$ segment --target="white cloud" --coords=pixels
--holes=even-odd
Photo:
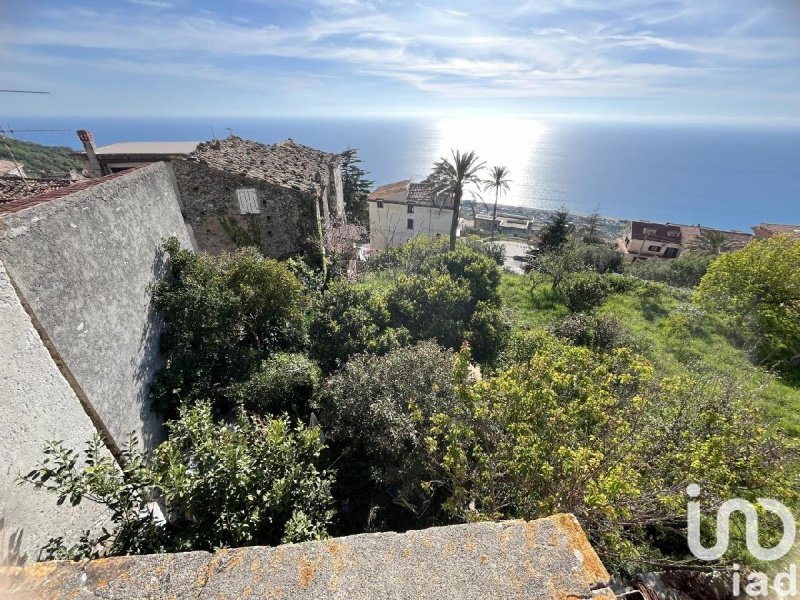
[[[172,8],[175,6],[171,3],[163,0],[127,0],[129,3],[148,7],[157,8]]]

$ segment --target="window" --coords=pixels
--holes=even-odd
[[[253,188],[242,188],[236,190],[237,199],[239,204],[241,214],[260,214],[260,210],[257,197],[256,190]]]
[[[667,258],[676,258],[678,255],[678,248],[674,248],[670,247],[672,248],[667,248],[664,253],[664,257]]]
[[[381,201],[377,201],[377,208],[383,208],[383,202]]]
[[[630,238],[626,236],[625,239],[625,246],[628,247],[630,243]]]
[[[646,235],[652,235],[657,233],[657,229],[644,227],[646,228],[643,228],[643,233]]]
[[[660,252],[661,248],[660,246],[656,245],[651,245],[648,247],[648,251],[653,252]]]
[[[673,237],[678,237],[680,234],[680,232],[675,230],[671,230],[667,232],[667,235]]]
[[[408,219],[407,222],[407,229],[413,230],[414,228],[414,220],[412,219]]]
[[[414,205],[410,203],[407,206],[407,213],[412,214],[414,213]]]

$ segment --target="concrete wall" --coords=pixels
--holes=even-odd
[[[59,438],[71,449],[82,449],[85,442],[96,433],[93,425],[72,389],[55,364],[19,300],[4,268],[0,262],[0,405],[2,412],[0,423],[0,564],[16,564],[37,558],[38,550],[52,537],[64,536],[68,545],[75,543],[81,531],[94,528],[101,516],[99,509],[87,501],[76,507],[56,506],[56,497],[52,494],[16,484],[17,477],[30,471],[43,457],[42,450],[46,441]]]
[[[190,243],[181,215],[170,170],[161,162],[119,175],[93,181],[66,195],[8,214],[0,214],[0,256],[20,292],[39,321],[99,419],[118,445],[123,445],[132,431],[149,451],[159,442],[164,432],[159,419],[149,410],[148,387],[160,365],[158,354],[160,321],[152,309],[148,286],[165,271],[161,239],[175,235],[186,248]],[[67,433],[42,423],[42,433],[49,437],[63,437]]]
[[[398,246],[418,235],[444,236],[449,237],[452,215],[452,210],[426,206],[414,205],[414,213],[408,213],[408,204],[382,201],[382,207],[378,207],[378,201],[369,200],[368,205],[370,229],[370,243],[373,249],[380,249]],[[408,229],[408,219],[413,219],[413,229]]]
[[[186,222],[192,229],[199,250],[213,254],[234,250],[244,245],[256,245],[266,257],[283,258],[317,250],[320,243],[320,220],[314,195],[215,169],[198,162],[186,161],[174,161],[172,166],[179,191],[182,212]],[[255,188],[261,213],[242,215],[235,191],[242,188]]]
[[[531,522],[515,521],[452,526],[402,533],[369,534],[272,548],[256,547],[219,551],[213,555],[203,552],[116,558],[79,563],[46,563],[19,569],[0,569],[0,595],[7,600],[38,598],[81,600],[100,597],[120,600],[165,598],[206,600],[243,598],[372,600],[379,599],[494,600],[615,600],[609,586],[609,575],[588,542],[576,519],[570,515],[559,515]]]

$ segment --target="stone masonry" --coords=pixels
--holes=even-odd
[[[7,600],[27,600],[35,598],[74,600],[104,598],[117,600],[274,598],[284,600],[320,599],[363,600],[397,600],[426,598],[440,600],[614,600],[607,572],[573,516],[562,514],[532,522],[516,521],[449,526],[403,533],[366,534],[317,542],[205,552],[122,557],[84,562],[41,563],[22,568],[0,569],[0,596]]]
[[[172,165],[180,194],[183,216],[195,235],[199,250],[214,253],[231,250],[246,245],[256,245],[266,257],[281,258],[315,251],[322,244],[324,228],[344,221],[343,190],[339,157],[287,140],[278,144],[268,145],[232,136],[225,139],[201,143],[185,160],[175,161]],[[243,212],[237,195],[240,190],[255,190],[255,210]]]

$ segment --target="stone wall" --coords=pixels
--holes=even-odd
[[[149,451],[163,436],[163,426],[149,407],[148,388],[160,364],[158,349],[160,322],[152,307],[148,286],[165,271],[161,240],[175,235],[186,248],[190,242],[181,216],[171,173],[162,162],[135,170],[59,190],[53,198],[34,200],[15,208],[0,210],[0,255],[23,300],[38,320],[75,381],[74,387],[83,395],[101,430],[106,430],[117,445],[124,445],[132,431]],[[65,428],[53,427],[51,420],[35,424],[31,435],[62,439],[74,433],[65,421]],[[0,344],[7,345],[10,340],[3,338]]]
[[[23,568],[0,569],[0,596],[8,600],[42,598],[74,600],[104,598],[119,600],[168,598],[179,599],[237,599],[242,598],[375,600],[379,599],[494,600],[555,600],[614,600],[607,573],[573,515],[558,515],[532,522],[482,523],[436,528],[405,533],[368,534],[302,544],[222,550],[214,554],[202,552],[117,558],[78,563],[45,563]]]
[[[0,405],[2,412],[0,423],[0,564],[17,564],[37,558],[38,550],[52,537],[63,536],[68,544],[75,543],[81,531],[94,528],[102,516],[99,510],[88,502],[76,507],[56,506],[56,497],[50,493],[16,485],[17,476],[30,472],[43,457],[42,450],[46,441],[56,438],[63,440],[66,447],[77,450],[96,433],[94,427],[73,390],[57,367],[19,299],[4,267],[0,262]]]
[[[256,245],[266,257],[283,258],[309,252],[318,252],[321,238],[320,221],[315,198],[312,194],[213,168],[199,162],[189,161],[175,161],[172,165],[180,195],[181,208],[186,223],[191,227],[200,251],[216,254],[248,245]],[[242,215],[235,191],[242,188],[256,189],[260,213]]]

